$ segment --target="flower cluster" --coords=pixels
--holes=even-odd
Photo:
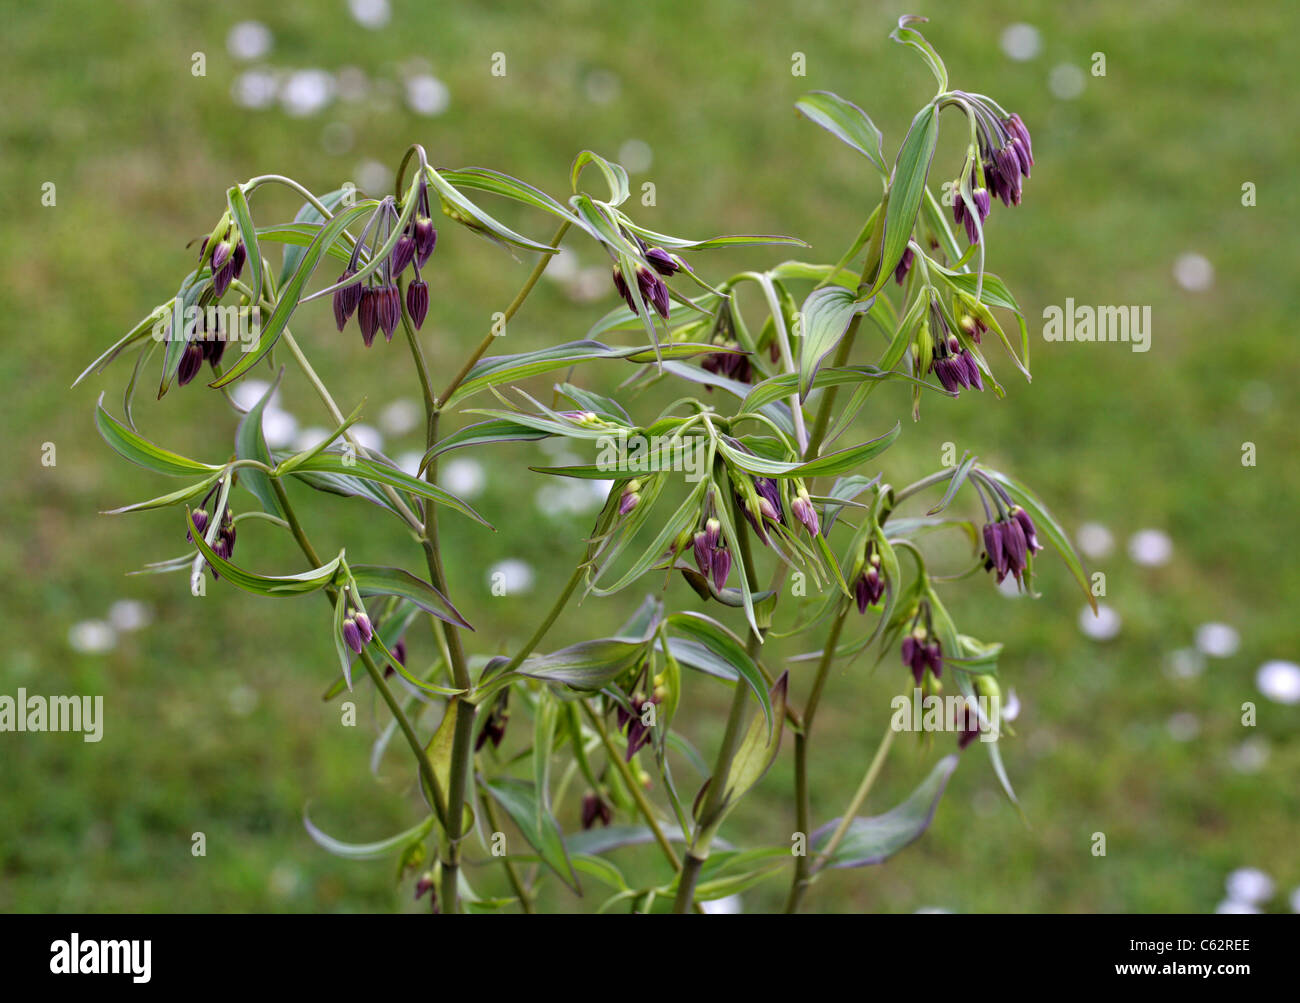
[[[218,300],[226,292],[233,280],[238,279],[242,271],[247,255],[245,244],[237,229],[227,221],[220,237],[211,236],[205,239],[200,249],[199,256],[200,263],[207,259],[211,269],[213,291]]]
[[[943,658],[941,642],[937,639],[928,639],[928,631],[924,625],[917,624],[909,635],[903,639],[900,648],[900,653],[903,664],[910,668],[917,686],[921,685],[927,667],[936,681],[941,677],[943,666]]]
[[[672,277],[682,266],[671,254],[659,247],[649,247],[637,237],[637,242],[645,259],[651,267],[640,264],[636,265],[635,274],[640,300],[644,303],[649,303],[662,318],[667,319],[670,311],[670,295],[668,287],[661,277]],[[613,281],[616,290],[634,313],[641,313],[622,271],[620,263],[616,261],[613,267]]]
[[[349,608],[342,625],[342,635],[345,642],[352,651],[359,654],[373,637],[373,629],[370,619],[363,611],[359,611],[354,608]]]
[[[406,268],[413,266],[415,276],[406,288],[406,308],[415,327],[419,330],[427,316],[429,301],[428,286],[420,275],[436,245],[437,233],[429,213],[427,189],[422,185],[416,197],[418,201],[414,214],[394,244],[386,260],[365,279],[343,286],[334,292],[333,309],[338,330],[342,332],[355,312],[365,346],[371,347],[378,330],[382,331],[389,342],[402,317],[402,300],[397,281]],[[343,284],[357,274],[369,238],[369,255],[373,254],[387,244],[400,217],[395,201],[390,197],[383,200],[369,220],[353,248],[349,263],[337,281]]]
[[[964,225],[969,243],[979,242],[979,229],[989,215],[993,198],[999,198],[1007,206],[1018,205],[1021,201],[1023,181],[1029,177],[1033,161],[1031,136],[1021,117],[1015,113],[1008,115],[986,98],[964,92],[953,92],[952,100],[963,108],[974,122],[978,156],[970,161],[968,174],[953,187],[958,193],[964,184],[969,187],[971,206],[960,194],[953,198],[953,213],[956,224]]]
[[[694,556],[700,571],[706,578],[711,577],[714,585],[719,591],[724,588],[731,568],[732,558],[725,541],[721,536],[721,525],[717,518],[707,518],[704,524],[704,528],[694,534],[693,541]]]
[[[874,543],[867,543],[863,568],[853,584],[855,601],[860,614],[865,614],[867,609],[880,601],[885,592],[885,581],[880,571],[881,559]]]
[[[1027,567],[1029,556],[1043,548],[1037,539],[1035,525],[1026,511],[1018,505],[1014,505],[1005,517],[984,525],[982,531],[985,544],[985,570],[996,572],[999,585],[1010,573],[1018,582],[1023,584],[1023,574]]]
[[[931,302],[931,325],[933,348],[930,369],[945,389],[954,394],[959,394],[962,387],[982,391],[984,387],[978,363],[950,330],[937,302]]]

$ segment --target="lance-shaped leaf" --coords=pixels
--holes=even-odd
[[[871,298],[858,304],[853,291],[834,285],[815,288],[805,301],[800,311],[799,383],[800,401],[806,400],[821,362],[840,342],[854,314],[869,310],[874,302]]]
[[[429,166],[427,174],[429,183],[453,212],[448,214],[452,218],[467,225],[472,229],[482,232],[507,243],[548,254],[554,254],[558,248],[531,239],[517,233],[495,219],[463,195],[436,170]]]
[[[341,563],[342,554],[321,567],[289,576],[266,576],[247,571],[216,554],[204,538],[193,521],[192,513],[187,510],[186,519],[193,542],[208,563],[225,579],[237,587],[254,594],[270,597],[286,597],[306,594],[321,589],[332,582]]]
[[[468,188],[496,194],[550,213],[571,223],[581,224],[563,205],[547,194],[520,180],[492,169],[477,167],[467,167],[459,169],[444,169],[439,172],[445,181],[458,188]]]
[[[891,179],[886,210],[885,231],[878,274],[871,294],[876,293],[890,280],[909,243],[926,189],[927,179],[937,140],[937,112],[934,104],[928,104],[915,116],[897,157]]]
[[[1044,504],[1025,485],[1001,472],[982,467],[982,471],[1002,485],[1015,501],[1021,505],[1033,521],[1037,532],[1047,539],[1058,552],[1083,591],[1095,613],[1098,607],[1092,593],[1087,573],[1067,534]]]
[[[325,451],[300,462],[295,469],[295,475],[315,472],[346,476],[389,485],[455,510],[490,528],[490,524],[470,506],[450,492],[424,481],[376,459],[329,451]]]
[[[772,703],[763,674],[736,635],[715,620],[696,612],[681,612],[670,615],[665,622],[670,634],[698,644],[739,676],[755,695],[762,709],[766,731],[769,735],[775,726]]]
[[[740,450],[730,445],[724,440],[719,440],[719,449],[732,464],[750,473],[777,478],[801,477],[805,478],[850,472],[887,449],[900,434],[901,424],[897,422],[891,430],[872,440],[804,462],[781,461]]]
[[[157,324],[168,317],[172,301],[156,307],[121,338],[85,368],[72,385],[74,389],[89,375],[99,373],[127,348],[141,339],[149,335]]]
[[[262,425],[264,410],[278,388],[284,372],[282,367],[273,383],[263,395],[241,419],[235,436],[236,454],[238,458],[255,460],[272,467],[273,461],[265,440]],[[254,468],[241,468],[240,481],[260,502],[264,511],[272,515],[283,518],[284,514],[267,474]]]
[[[834,869],[859,867],[881,863],[920,837],[930,824],[947,783],[958,762],[958,756],[953,754],[937,763],[925,780],[899,805],[880,816],[854,818],[832,857],[823,866]],[[810,852],[815,854],[827,845],[840,820],[836,819],[812,833]]]
[[[95,419],[97,428],[104,439],[115,451],[132,462],[151,470],[173,476],[190,476],[218,471],[219,467],[199,462],[164,449],[147,440],[112,417],[103,406],[103,397],[101,393],[97,406]]]
[[[907,373],[897,370],[883,370],[872,364],[819,369],[814,379],[811,390],[843,385],[858,385],[874,381],[893,380],[908,382],[951,397],[942,387],[916,378]],[[754,385],[742,404],[741,410],[745,412],[758,411],[774,401],[787,397],[798,388],[799,376],[793,373],[784,373],[767,379]]]
[[[355,860],[369,860],[380,859],[399,851],[411,842],[423,839],[432,830],[434,821],[433,816],[407,830],[386,839],[368,843],[347,843],[330,836],[313,823],[305,809],[303,816],[304,826],[312,840],[331,854]]]
[[[545,655],[536,655],[528,658],[517,668],[519,674],[551,682],[562,683],[579,690],[598,690],[635,664],[646,652],[648,644],[613,638],[607,638],[581,642]]]
[[[499,777],[485,782],[484,786],[491,796],[501,805],[527,841],[538,853],[545,864],[566,884],[578,894],[582,894],[580,884],[571,864],[560,827],[552,814],[540,809],[533,784],[509,777]]]
[[[529,441],[547,438],[558,433],[537,428],[512,419],[494,419],[465,426],[443,438],[422,457],[420,471],[424,470],[432,460],[444,453],[455,449],[489,443],[509,441]]]
[[[328,247],[340,238],[344,230],[363,216],[373,211],[377,203],[371,199],[338,213],[323,226],[317,236],[303,253],[292,275],[279,291],[279,297],[269,318],[263,323],[254,346],[243,351],[237,362],[224,374],[208,385],[214,388],[223,387],[237,380],[267,355],[278,340],[302,297],[306,285]]]
[[[784,726],[789,673],[784,671],[770,689],[769,696],[776,727],[768,728],[756,713],[734,757],[728,775],[722,803],[724,811],[740,799],[764,776],[779,752]]]
[[[431,584],[399,568],[370,565],[349,565],[349,571],[362,596],[387,595],[407,599],[441,620],[470,630],[474,629],[444,595]]]
[[[811,246],[805,241],[792,236],[769,234],[741,234],[721,235],[700,240],[681,238],[654,231],[625,218],[624,224],[628,230],[639,236],[651,245],[657,245],[665,249],[679,251],[708,249],[721,247],[775,244],[803,247]]]
[[[263,281],[263,265],[256,228],[252,220],[247,196],[241,186],[236,185],[228,189],[227,196],[229,210],[240,233],[240,237],[245,245],[246,257],[249,268],[253,304],[260,300]]]
[[[653,363],[656,359],[654,346],[611,347],[595,340],[582,340],[553,346],[543,349],[514,355],[484,358],[473,367],[461,385],[443,406],[448,407],[482,390],[549,371],[567,368],[579,362],[606,359],[623,359],[640,364]],[[706,344],[677,343],[660,348],[664,359],[684,359],[718,352],[719,348]]]
[[[321,226],[326,220],[313,204],[305,201],[295,216],[293,224],[286,224],[280,228],[265,228],[259,231],[259,236],[269,239],[280,240],[290,245],[285,248],[283,264],[277,285],[282,287],[295,272],[302,258],[305,248],[311,245],[319,233]],[[356,188],[350,185],[319,196],[318,202],[332,213],[350,195],[355,196]],[[350,250],[340,246],[330,245],[330,253],[346,262],[350,257]],[[283,236],[271,236],[267,231],[277,229],[286,231]],[[306,239],[298,239],[297,234],[304,234]],[[296,239],[289,239],[289,234],[294,234]]]
[[[801,114],[865,156],[872,165],[884,176],[888,170],[884,158],[882,146],[882,134],[869,117],[860,107],[834,93],[826,91],[815,91],[805,95],[795,103],[795,107]]]
[[[571,188],[576,195],[580,192],[579,183],[580,176],[587,165],[595,165],[603,175],[610,191],[609,204],[616,206],[622,204],[630,196],[627,172],[623,167],[589,150],[584,150],[576,157],[571,170]]]
[[[191,499],[205,492],[222,475],[218,471],[203,479],[176,491],[142,502],[131,504],[103,512],[102,514],[113,515],[171,506]],[[192,558],[190,554],[181,559],[183,563],[188,564]]]

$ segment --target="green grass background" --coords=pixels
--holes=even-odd
[[[96,437],[90,415],[101,388],[117,412],[128,363],[69,392],[81,367],[172,289],[193,260],[184,243],[212,225],[229,184],[263,172],[287,173],[322,192],[419,140],[437,164],[494,166],[561,196],[574,153],[589,147],[613,156],[628,138],[650,144],[659,203],[638,218],[667,233],[790,232],[811,242],[810,260],[836,259],[870,207],[877,183],[861,159],[792,112],[801,92],[830,88],[863,105],[884,131],[889,156],[932,83],[921,61],[886,37],[901,8],[883,3],[428,4],[395,0],[393,22],[378,32],[357,27],[341,1],[15,4],[4,3],[0,253],[0,400],[4,429],[0,692],[103,693],[105,740],[90,746],[75,735],[0,735],[0,908],[7,910],[380,910],[414,908],[389,863],[354,863],[326,855],[303,832],[304,805],[337,837],[381,838],[418,820],[400,748],[375,780],[366,768],[377,710],[361,690],[361,727],[346,729],[320,695],[335,670],[323,603],[259,601],[219,585],[195,600],[180,577],[123,577],[184,547],[174,512],[108,518],[96,512],[163,491],[161,479],[126,467]],[[1295,559],[1295,127],[1287,111],[1300,61],[1300,21],[1290,4],[931,2],[928,31],[958,86],[994,95],[1033,128],[1037,163],[1021,208],[992,215],[989,259],[1024,304],[1034,333],[1032,386],[991,353],[1010,394],[931,403],[882,461],[895,485],[935,468],[943,442],[973,450],[1032,484],[1068,527],[1099,520],[1119,541],[1101,569],[1124,628],[1111,643],[1086,640],[1076,622],[1083,601],[1058,563],[1045,560],[1041,601],[1007,600],[980,577],[950,592],[962,629],[1007,643],[1001,671],[1025,707],[1004,753],[1029,824],[1003,800],[981,749],[968,749],[926,837],[882,867],[834,874],[813,890],[812,910],[1209,911],[1233,867],[1261,866],[1281,884],[1274,910],[1300,881],[1297,709],[1267,702],[1252,681],[1262,660],[1297,657],[1300,578]],[[508,649],[531,630],[547,592],[563,581],[589,520],[544,516],[533,505],[535,448],[488,453],[488,488],[478,502],[497,534],[448,516],[446,546],[457,602],[478,627],[477,651]],[[432,120],[407,112],[400,93],[299,118],[235,106],[226,32],[252,16],[274,32],[273,68],[354,67],[393,82],[422,60],[451,90],[450,109]],[[429,275],[433,305],[424,338],[435,371],[450,375],[530,267],[446,222]],[[831,678],[813,755],[814,816],[823,821],[841,811],[871,755],[901,673],[893,656],[872,676],[863,664]],[[415,396],[405,352],[336,334],[323,303],[297,322],[299,336],[345,402]],[[154,439],[210,459],[228,453],[235,423],[223,401],[195,384],[156,403],[141,393],[136,418]],[[1045,344],[1039,335],[1044,305],[1151,304],[1154,346]],[[403,534],[357,502],[311,506],[305,520],[319,545],[416,566]],[[510,328],[510,351],[578,338],[614,298],[579,306],[545,283]],[[786,842],[793,827],[789,749],[726,830],[738,843]],[[75,653],[66,632],[121,597],[150,602],[157,620],[104,656]],[[1237,627],[1242,648],[1192,680],[1171,680],[1163,661],[1210,619]],[[907,793],[950,739],[929,748],[901,739],[867,809],[879,812]],[[707,679],[690,678],[684,729],[710,757],[725,715],[726,692]],[[551,646],[607,631],[625,616],[637,595],[589,603],[559,621]],[[297,570],[297,553],[271,529],[248,526],[239,546],[262,570]],[[538,570],[531,596],[492,598],[485,569],[514,556]],[[1086,68],[1103,51],[1108,69],[1071,102],[1050,95],[1047,74],[1060,62]],[[1174,560],[1155,570],[1132,563],[1123,543],[1144,526],[1172,535]],[[694,255],[708,277],[780,261],[779,248]],[[1172,264],[1185,251],[1205,254],[1217,270],[1212,289],[1193,294],[1174,282]],[[1035,24],[1044,42],[1035,61],[1009,61],[997,38],[1015,20]],[[908,394],[891,386],[876,394],[861,429],[875,434],[907,411]],[[306,424],[325,423],[301,378],[291,375],[284,402]],[[1233,769],[1230,753],[1252,735],[1272,751],[1258,773]],[[348,153],[324,153],[322,130],[344,121],[356,137]],[[594,104],[583,85],[594,71],[616,76],[615,99]],[[936,177],[956,172],[956,131],[947,117]],[[1165,724],[1178,711],[1198,716],[1199,737],[1175,742]],[[746,894],[748,910],[780,904],[780,880]],[[652,874],[654,853],[631,850],[619,857],[636,873]],[[550,222],[503,209],[502,215],[544,238]],[[1253,731],[1239,723],[1244,700],[1260,705]],[[583,265],[600,264],[594,247],[573,240]],[[1258,446],[1258,466],[1241,466],[1244,441]],[[206,833],[207,857],[192,857],[190,836]],[[807,76],[790,75],[792,53],[806,54]],[[44,182],[57,184],[57,206],[40,205]],[[57,466],[40,465],[44,442],[57,444]],[[500,887],[495,872],[474,871],[485,892]],[[1245,181],[1257,185],[1258,206],[1240,204]],[[1090,854],[1093,832],[1108,838],[1105,858]],[[506,53],[507,75],[489,73],[494,52]],[[191,76],[191,54],[202,51],[207,76]],[[580,377],[609,387],[612,374],[588,369]],[[424,632],[411,642],[417,658],[432,652]],[[810,666],[793,671],[801,702]],[[554,894],[549,909],[586,907]]]

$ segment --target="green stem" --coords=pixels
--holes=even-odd
[[[867,771],[852,800],[842,816],[831,838],[813,866],[813,873],[819,870],[831,859],[876,781],[893,741],[895,733],[891,722],[887,726]]]
[[[811,818],[810,797],[807,776],[808,750],[812,727],[821,696],[849,610],[848,604],[843,604],[832,625],[802,718],[803,727],[795,736],[796,831],[808,838]],[[790,913],[796,911],[808,884],[809,876],[809,860],[806,847],[805,854],[795,857],[795,868],[784,911]]]
[[[534,914],[535,910],[532,900],[508,854],[500,858],[510,884],[523,909],[526,914]],[[480,795],[480,803],[484,811],[487,822],[493,832],[500,831],[490,797],[485,793]]]
[[[716,822],[716,814],[723,806],[722,802],[733,759],[738,745],[748,698],[747,687],[738,678],[733,694],[725,731],[691,845],[686,855],[672,911],[679,914],[689,911],[694,903],[694,893],[701,869],[708,857],[712,829]],[[730,502],[732,513],[732,524],[737,528],[739,556],[746,581],[753,581],[753,563],[747,526],[733,498]],[[751,628],[747,639],[746,650],[751,657],[756,656],[763,642],[762,636]]]
[[[834,403],[838,395],[838,386],[826,388],[804,456],[809,460],[816,457],[825,437]],[[872,234],[862,272],[860,285],[874,281],[882,252],[883,226],[877,226]],[[864,314],[859,312],[854,314],[839,345],[832,363],[833,367],[843,367],[847,362]],[[884,216],[888,205],[889,193],[887,189],[874,215]]]
[[[490,347],[498,336],[496,331],[497,323],[492,328],[441,394],[437,398],[438,406],[443,407],[474,366]],[[544,253],[539,259],[530,275],[513,300],[507,307],[498,323],[505,324],[515,315],[535,286],[554,255]],[[558,247],[571,224],[566,220],[559,227],[550,241],[550,247]]]
[[[360,658],[377,690],[393,715],[416,759],[426,788],[426,793],[441,824],[445,827],[445,816],[441,789],[424,746],[420,741],[408,717],[392,693],[368,650],[363,649]],[[283,510],[291,532],[303,553],[313,567],[321,567],[322,561],[306,534],[279,478],[274,477],[269,480]],[[333,587],[325,590],[332,606],[341,600]]]
[[[581,580],[584,568],[584,564],[579,564],[542,622],[538,626],[529,639],[514,656],[502,672],[508,673],[516,669],[537,646],[545,636],[568,602]]]

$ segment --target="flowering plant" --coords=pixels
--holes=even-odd
[[[959,631],[939,595],[941,584],[984,571],[1032,592],[1035,555],[1051,543],[1087,592],[1085,573],[1059,525],[1027,487],[971,455],[898,489],[871,465],[900,435],[900,424],[856,442],[856,427],[874,389],[887,380],[908,384],[917,420],[923,397],[954,398],[964,390],[1004,395],[983,350],[993,340],[1028,377],[1028,331],[1014,296],[984,264],[993,199],[1017,206],[1034,160],[1027,127],[988,96],[949,89],[945,64],[907,16],[891,36],[921,53],[939,83],[887,164],[881,132],[858,106],[828,91],[805,95],[797,110],[861,154],[882,180],[879,202],[836,263],[785,260],[768,269],[706,280],[697,269],[707,248],[748,244],[808,246],[789,236],[728,236],[698,241],[653,231],[630,215],[628,173],[590,150],[575,159],[566,202],[493,169],[435,169],[417,144],[401,159],[392,196],[362,198],[350,185],[320,197],[287,176],[263,175],[234,186],[180,288],[81,374],[95,374],[130,348],[138,353],[120,421],[99,402],[95,422],[112,449],[144,468],[185,480],[181,488],[115,512],[171,507],[183,511],[187,553],[149,569],[188,572],[195,592],[210,578],[269,599],[319,592],[329,602],[338,676],[325,698],[368,684],[378,693],[411,751],[426,818],[388,841],[354,847],[306,825],[325,848],[352,856],[397,855],[416,892],[444,913],[534,906],[541,880],[607,887],[602,906],[685,911],[787,873],[790,912],[823,872],[881,862],[925,831],[958,755],[943,757],[904,802],[880,817],[858,815],[905,720],[896,715],[843,814],[818,828],[811,817],[808,766],[815,718],[831,668],[872,649],[901,656],[905,694],[931,708],[946,684],[958,691],[933,727],[954,730],[958,749],[979,737],[1013,800],[1002,762],[998,646]],[[477,533],[483,517],[439,482],[439,459],[454,451],[558,437],[596,453],[591,464],[532,467],[541,474],[612,483],[571,576],[526,642],[508,654],[475,653],[473,628],[455,605],[457,569],[443,566],[442,515],[467,520],[456,528]],[[136,431],[131,404],[145,364],[161,352],[160,396],[211,370],[210,387],[223,392],[280,352],[319,397],[335,428],[307,450],[271,450],[261,418],[286,369],[258,402],[240,412],[229,459],[203,462],[159,446]],[[318,322],[308,304],[330,296],[338,331],[356,327],[366,350],[401,333],[426,406],[426,452],[418,471],[405,470],[353,434],[365,401],[346,415],[291,328]],[[519,293],[453,375],[436,383],[421,345],[436,245],[435,209],[463,228],[538,258]],[[608,257],[621,305],[597,320],[584,338],[518,354],[487,354],[568,236],[589,240]],[[289,489],[366,501],[406,528],[424,556],[421,572],[359,562],[350,546],[321,551],[306,533]],[[726,817],[779,756],[784,732],[793,732],[794,780],[792,845],[738,849],[717,839]],[[622,594],[657,574],[660,591],[643,598],[616,634],[545,651],[548,631],[574,597]],[[711,766],[675,727],[688,669],[732,688],[730,711]],[[240,521],[261,518],[292,536],[309,567],[263,575],[235,547]],[[567,381],[554,385],[551,407],[513,385],[530,377],[592,365],[634,367],[615,398]],[[950,108],[967,124],[967,155],[937,196],[930,186],[941,112]],[[466,193],[504,198],[559,221],[545,244],[500,223]],[[966,535],[973,551],[965,575],[934,575],[921,539],[934,531]],[[631,882],[605,854],[623,844],[654,841],[665,865],[649,884]],[[261,188],[284,185],[304,200],[293,221],[256,225],[250,203]],[[467,879],[463,861],[471,853],[499,861],[512,896],[486,898]],[[767,638],[809,636],[814,649],[779,672],[764,648]],[[631,413],[660,384],[688,389],[654,415]],[[436,654],[417,667],[406,638],[426,618]],[[983,521],[947,514],[964,489],[979,500]],[[512,716],[532,719],[518,754],[503,746]],[[898,506],[927,491],[939,496],[924,513],[899,519]],[[326,256],[341,264],[337,280],[308,289]],[[507,818],[528,848],[511,852],[500,819]],[[791,698],[791,675],[808,687],[801,707]],[[743,308],[739,293],[751,286],[762,308]],[[866,337],[873,330],[884,342],[873,362]],[[267,254],[272,243],[285,246],[278,270]]]

